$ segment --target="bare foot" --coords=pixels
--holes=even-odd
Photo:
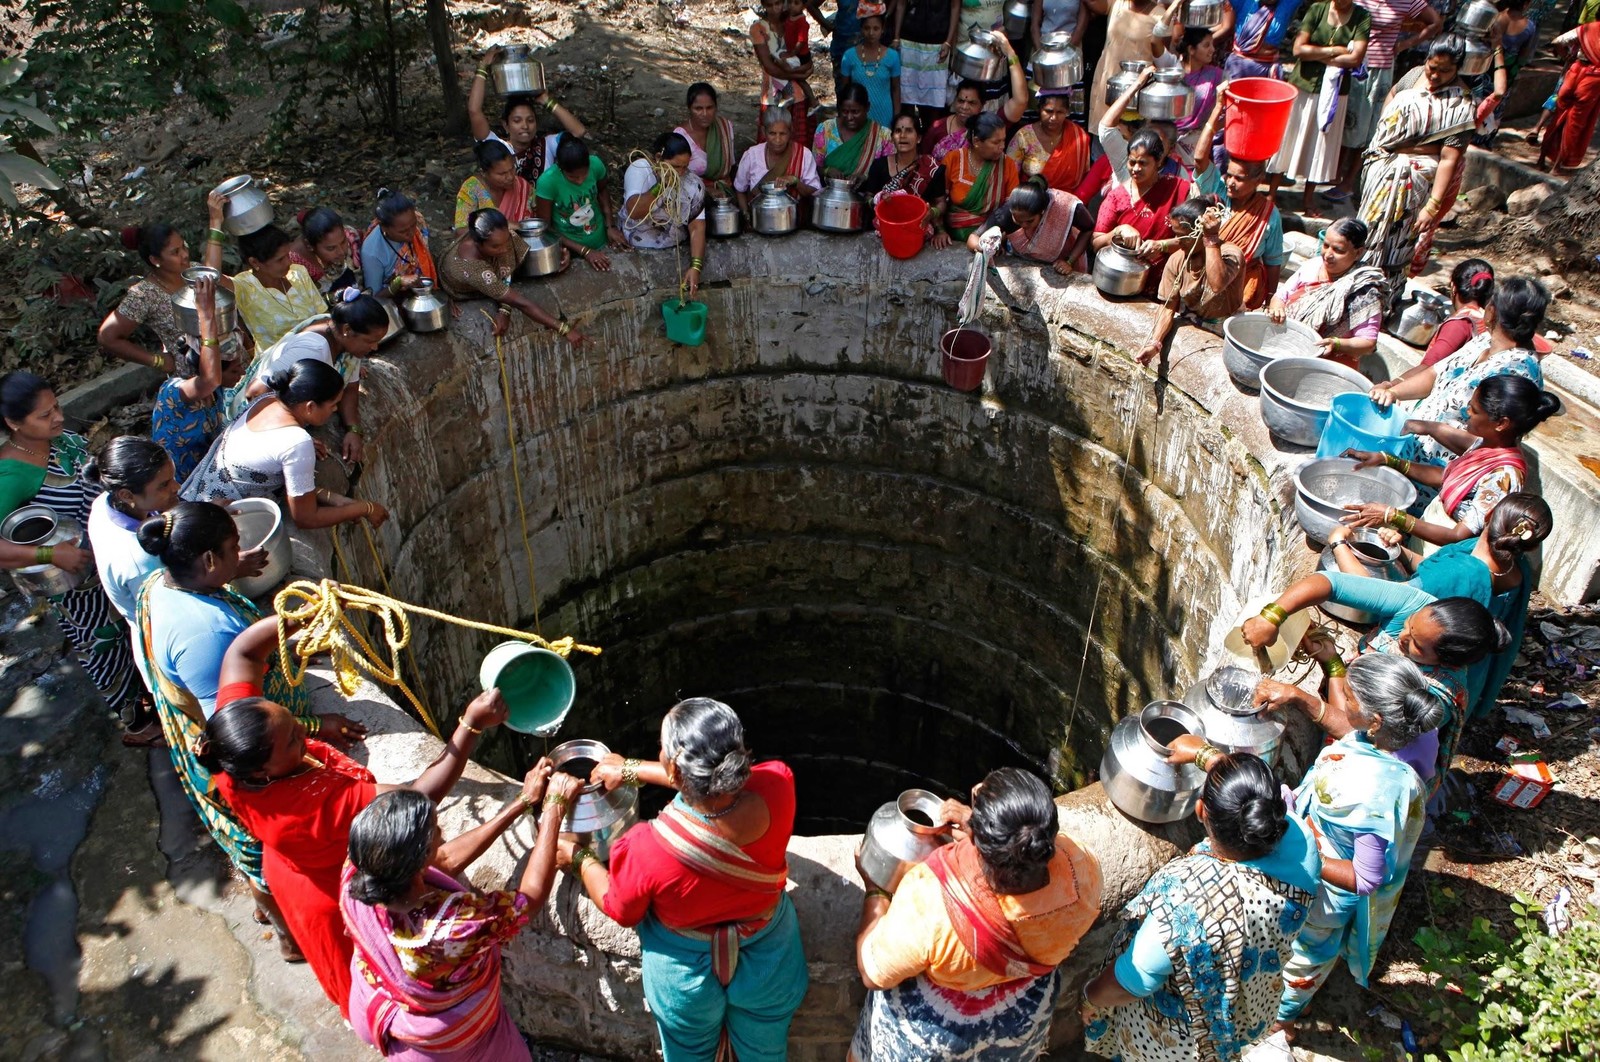
[[[1294,1022],[1289,1022],[1279,1021],[1274,1024],[1270,1033],[1283,1033],[1284,1037],[1286,1043],[1291,1045],[1297,1040],[1297,1028]]]

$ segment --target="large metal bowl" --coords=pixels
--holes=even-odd
[[[1223,351],[1224,363],[1230,377],[1236,385],[1245,390],[1256,390],[1259,386],[1259,371],[1269,362],[1281,357],[1317,357],[1319,337],[1311,327],[1295,321],[1276,323],[1264,312],[1241,313],[1227,319],[1223,325],[1224,344]]]
[[[1348,513],[1343,506],[1348,504],[1371,503],[1405,509],[1415,503],[1417,495],[1416,486],[1399,473],[1386,467],[1357,469],[1355,460],[1346,458],[1323,458],[1310,460],[1297,470],[1294,477],[1296,491],[1295,510],[1297,518],[1308,539],[1319,546],[1326,543],[1327,536]]]
[[[1364,393],[1370,389],[1372,383],[1359,372],[1331,360],[1312,357],[1285,357],[1270,361],[1260,369],[1260,414],[1271,435],[1280,441],[1303,447],[1315,447],[1328,420],[1332,398],[1338,394],[1352,392]]]

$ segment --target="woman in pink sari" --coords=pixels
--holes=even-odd
[[[351,824],[339,900],[344,923],[354,943],[349,1019],[358,1036],[388,1058],[416,1062],[514,1062],[530,1059],[529,1049],[500,1001],[501,945],[512,938],[545,902],[554,878],[556,842],[565,811],[583,781],[569,774],[552,775],[550,760],[542,758],[527,775],[520,796],[492,819],[445,843],[432,799],[420,791],[401,787],[377,797]],[[540,804],[536,842],[516,889],[480,893],[461,880],[463,872],[524,813],[531,815]]]
[[[1171,210],[1189,196],[1191,185],[1187,179],[1161,173],[1168,151],[1157,131],[1147,128],[1137,133],[1129,142],[1127,161],[1129,180],[1113,188],[1105,197],[1100,207],[1092,243],[1098,253],[1114,243],[1153,265],[1163,261],[1171,249],[1156,246],[1173,235],[1169,219]],[[1143,293],[1154,296],[1159,285],[1162,270],[1153,268],[1147,274]]]

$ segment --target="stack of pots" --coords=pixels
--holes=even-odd
[[[1456,32],[1466,41],[1466,56],[1459,69],[1461,76],[1475,76],[1483,74],[1491,68],[1493,60],[1493,50],[1488,41],[1488,34],[1499,13],[1495,5],[1488,0],[1473,0],[1458,12],[1455,26]]]

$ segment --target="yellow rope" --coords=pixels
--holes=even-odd
[[[515,418],[501,336],[495,335],[495,344],[507,424],[508,442],[522,536],[528,568],[528,578],[535,624],[535,632],[542,635],[540,608],[534,568],[534,559],[528,528],[522,483],[520,473],[514,424]],[[493,320],[485,311],[486,316],[493,327]]]

